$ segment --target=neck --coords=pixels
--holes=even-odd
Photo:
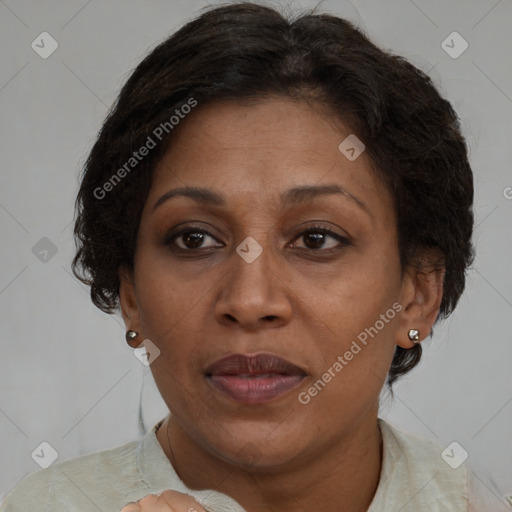
[[[181,480],[191,489],[213,489],[232,497],[248,512],[257,512],[311,510],[355,512],[367,512],[378,486],[382,461],[382,439],[377,423],[377,411],[366,418],[348,435],[339,439],[322,452],[278,468],[260,468],[256,466],[252,469],[240,468],[212,455],[192,440],[173,417],[167,417],[157,432],[158,439]]]

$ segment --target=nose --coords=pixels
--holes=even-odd
[[[246,330],[256,330],[262,328],[272,328],[284,325],[292,319],[292,307],[290,289],[286,282],[285,273],[281,270],[277,272],[276,257],[270,247],[263,248],[262,253],[252,262],[247,261],[234,251],[230,258],[229,269],[220,284],[221,289],[214,308],[215,317],[218,322],[232,327],[236,325]]]

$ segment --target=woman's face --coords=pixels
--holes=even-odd
[[[180,125],[170,148],[159,164],[141,217],[134,271],[134,289],[125,279],[120,290],[123,309],[131,316],[130,325],[158,347],[161,355],[150,365],[157,385],[172,414],[197,445],[223,459],[242,464],[252,458],[256,463],[269,466],[289,462],[295,457],[312,456],[354,430],[363,421],[376,418],[379,393],[385,380],[399,335],[406,291],[399,261],[396,222],[390,194],[370,170],[370,162],[365,152],[351,162],[338,147],[351,131],[342,131],[305,103],[276,98],[251,106],[222,103],[196,108]],[[244,356],[267,354],[254,364],[243,357],[214,365],[223,358],[236,354]],[[168,194],[183,188],[193,188],[196,194]],[[291,363],[281,367],[269,354]]]

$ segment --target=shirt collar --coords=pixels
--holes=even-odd
[[[212,490],[193,490],[187,487],[179,477],[166,455],[157,438],[156,433],[158,429],[166,419],[164,418],[157,423],[142,439],[137,447],[137,464],[139,473],[143,481],[147,484],[150,489],[149,493],[158,493],[168,489],[175,490],[179,492],[186,493],[194,497],[198,502],[219,512],[244,512],[244,509],[234,500],[230,497],[222,493]]]

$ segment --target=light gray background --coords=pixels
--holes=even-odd
[[[150,371],[137,360],[125,342],[122,320],[94,309],[87,291],[69,272],[74,249],[72,234],[73,205],[78,185],[78,173],[108,110],[125,80],[145,53],[211,2],[203,0],[100,1],[0,0],[0,136],[1,152],[0,191],[1,253],[0,296],[1,325],[0,394],[0,498],[28,473],[39,469],[30,454],[44,440],[58,451],[60,460],[133,441],[168,412],[156,389]],[[434,340],[424,342],[425,356],[419,367],[397,384],[395,400],[384,397],[381,414],[401,428],[437,440],[444,446],[455,440],[469,452],[469,462],[480,480],[500,496],[512,494],[512,428],[512,290],[510,225],[512,201],[511,147],[512,80],[510,67],[512,4],[511,0],[435,0],[353,1],[333,0],[324,2],[322,9],[348,18],[367,31],[377,44],[403,55],[429,74],[458,111],[469,143],[476,184],[476,241],[478,256],[468,278],[467,289],[453,317],[435,329]],[[31,43],[42,31],[50,32],[60,46],[48,59],[43,59],[31,49]],[[470,46],[458,59],[451,58],[440,45],[453,30],[459,32]],[[31,250],[42,237],[50,238],[58,252],[44,263]],[[315,1],[287,2],[292,7],[312,7]],[[139,426],[139,399],[142,395],[142,422]]]

